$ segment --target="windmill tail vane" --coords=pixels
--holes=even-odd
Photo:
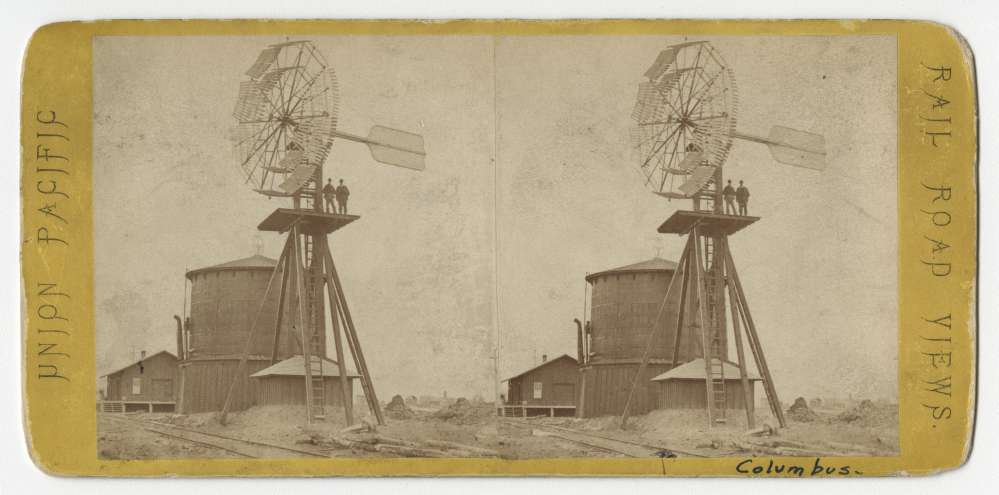
[[[780,163],[795,166],[817,170],[824,170],[826,163],[825,139],[822,135],[780,126],[773,126],[767,138],[741,133],[736,133],[732,136],[740,139],[767,145],[774,160]]]
[[[425,155],[424,142],[422,135],[416,134],[383,126],[377,125],[371,128],[367,137],[363,137],[338,131],[334,131],[334,136],[347,140],[367,144],[373,159],[381,163],[416,170],[425,170]]]

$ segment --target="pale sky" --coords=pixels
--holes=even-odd
[[[543,354],[575,353],[575,319],[583,313],[584,274],[651,258],[659,248],[667,259],[677,259],[682,239],[657,235],[656,227],[685,202],[667,202],[647,192],[628,151],[628,133],[637,84],[659,50],[683,37],[500,37],[439,36],[435,37],[312,37],[337,71],[341,93],[340,129],[361,135],[377,123],[424,134],[428,154],[426,171],[416,172],[374,163],[363,145],[338,141],[326,165],[328,176],[343,177],[352,190],[351,209],[363,218],[330,238],[379,395],[432,393],[491,397],[494,392],[493,350],[498,334],[500,380],[531,366]],[[732,238],[731,245],[778,389],[784,400],[800,395],[848,395],[894,398],[897,394],[896,86],[894,37],[711,37],[733,69],[740,90],[739,131],[764,136],[775,123],[825,135],[828,168],[821,173],[775,163],[764,146],[737,141],[725,166],[727,178],[745,180],[753,193],[749,212],[764,219]],[[264,254],[276,258],[281,238],[254,228],[281,201],[264,199],[244,185],[227,137],[238,84],[262,47],[282,39],[270,37],[113,38],[95,40],[95,221],[98,375],[129,359],[130,349],[174,349],[173,315],[181,311],[184,271],[251,255],[256,236],[264,239]]]

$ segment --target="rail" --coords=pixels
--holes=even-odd
[[[160,422],[114,415],[106,415],[110,419],[139,425],[146,431],[195,444],[218,449],[243,457],[252,458],[272,458],[301,457],[305,456],[325,458],[329,456],[320,453],[263,442],[243,439],[178,426]]]

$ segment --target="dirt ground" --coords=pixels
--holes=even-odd
[[[866,401],[848,407],[819,409],[811,407],[810,414],[785,414],[787,428],[777,429],[774,435],[747,435],[747,419],[744,411],[727,411],[726,423],[709,428],[704,410],[659,410],[631,418],[624,430],[620,426],[620,417],[606,417],[585,419],[569,418],[539,418],[527,421],[561,426],[619,439],[711,456],[744,455],[748,453],[767,454],[772,448],[792,448],[830,455],[867,455],[890,456],[899,454],[898,437],[898,413],[896,405],[883,404],[878,405]],[[757,410],[754,424],[758,428],[768,425],[775,427],[779,422],[768,413],[764,414]]]
[[[232,458],[238,456],[222,450],[165,437],[146,430],[134,423],[114,419],[107,414],[99,414],[97,428],[99,458],[105,459],[161,459],[184,458]],[[131,419],[144,419],[164,416],[159,414],[130,413],[125,415]]]
[[[447,442],[474,451],[473,455],[494,455],[510,459],[566,457],[615,457],[615,453],[547,434],[544,426],[558,426],[597,436],[706,456],[815,452],[831,455],[894,455],[898,453],[897,407],[890,405],[854,405],[850,407],[809,409],[808,414],[788,414],[788,427],[777,431],[775,435],[747,436],[745,413],[740,411],[729,411],[727,424],[709,429],[703,410],[656,411],[633,417],[623,430],[617,417],[579,419],[539,417],[497,420],[492,404],[458,401],[421,408],[415,405],[386,412],[386,425],[378,426],[363,434],[398,440],[407,445]],[[395,457],[397,453],[369,450],[364,444],[332,445],[327,440],[355,434],[342,432],[346,425],[342,410],[328,409],[325,421],[306,426],[304,406],[260,406],[230,414],[227,426],[220,425],[215,412],[187,415],[137,413],[124,415],[128,418],[167,424],[239,439],[261,442],[338,457]],[[102,458],[127,459],[232,457],[226,452],[149,432],[137,424],[109,418],[102,414],[98,423],[99,453]],[[355,424],[375,425],[373,419],[363,406],[355,410]],[[774,418],[757,413],[756,425],[777,424]]]

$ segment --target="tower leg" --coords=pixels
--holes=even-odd
[[[739,311],[734,285],[731,279],[731,273],[727,268],[726,260],[729,247],[727,238],[723,238],[720,247],[722,251],[721,255],[725,284],[728,290],[732,318],[733,336],[736,347],[741,384],[746,412],[748,429],[755,429],[755,420],[753,396],[748,376],[740,328],[741,315]]]
[[[369,408],[374,414],[379,425],[384,425],[384,419],[363,354],[339,277],[330,251],[328,248],[325,252],[328,278],[333,284],[338,301],[337,308],[344,323],[345,334],[356,366],[360,375],[362,386]]]
[[[669,302],[670,296],[679,281],[679,277],[674,274],[667,287],[667,290],[654,321],[647,340],[646,347],[642,360],[636,373],[632,381],[628,396],[622,413],[621,422],[621,428],[625,427],[629,416],[629,411],[635,391],[647,365],[650,358],[651,352],[655,339],[661,328],[659,323],[666,308]],[[681,257],[679,266],[684,266],[689,258],[689,249],[685,249]]]
[[[690,266],[692,255],[692,248],[691,239],[689,236],[684,252],[678,265],[678,270],[681,270],[682,275],[681,284],[681,291],[674,335],[671,361],[670,363],[671,369],[678,366],[679,352],[680,346],[682,341],[683,329],[686,324],[686,311],[688,303],[689,286],[691,282],[690,271]],[[674,278],[678,275],[674,273]]]
[[[746,329],[747,339],[764,383],[764,387],[770,407],[781,427],[786,427],[786,423],[767,363],[760,344],[754,323],[751,316],[742,286],[737,273],[730,251],[726,249],[726,269],[730,273],[736,289],[737,300],[732,302],[738,304]]]
[[[291,270],[288,269],[288,260],[286,256],[284,260],[279,262],[276,268],[280,268],[283,272],[279,295],[279,299],[277,307],[277,316],[275,326],[274,335],[270,365],[276,364],[279,352],[281,335],[286,297],[289,287],[290,274]]]
[[[701,331],[701,341],[702,355],[705,367],[706,404],[708,413],[709,425],[713,426],[716,420],[715,401],[715,396],[712,384],[712,349],[709,339],[711,330],[705,312],[705,280],[703,258],[699,239],[700,235],[696,226],[690,234],[694,237],[695,249],[695,273],[697,295],[696,296],[698,309],[696,314]]]
[[[302,233],[298,226],[292,228],[292,235],[294,242],[294,256],[292,260],[295,268],[298,315],[298,326],[302,350],[304,369],[307,421],[310,425],[317,419],[324,417],[324,386],[322,374],[322,353],[316,353],[313,347],[315,330],[312,326],[307,314],[306,299],[310,295],[305,286],[306,268],[303,262],[302,248],[300,238]],[[318,365],[314,367],[314,357],[318,357]],[[322,347],[317,343],[316,348]]]
[[[244,346],[244,350],[236,369],[233,378],[227,391],[219,419],[221,424],[225,425],[233,394],[237,383],[246,366],[247,360],[252,347],[253,338],[264,308],[272,290],[277,275],[282,265],[288,257],[293,245],[293,240],[290,236],[286,242],[278,261],[270,277],[262,300],[259,306],[250,328],[248,337]]]
[[[343,346],[340,328],[340,313],[338,308],[339,304],[335,295],[336,288],[329,281],[329,267],[326,265],[324,278],[328,295],[331,319],[331,329],[333,333],[336,357],[338,367],[341,397],[346,423],[349,427],[354,423],[353,418],[351,390],[344,357]],[[328,241],[324,236],[319,247],[322,263],[329,263],[325,261],[330,257]]]

